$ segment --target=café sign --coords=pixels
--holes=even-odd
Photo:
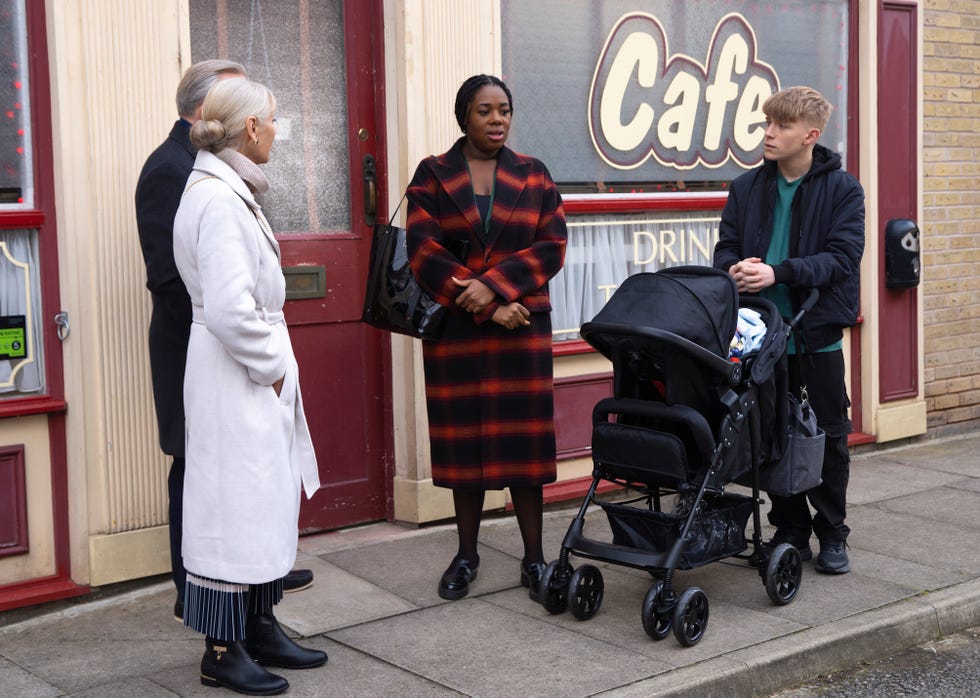
[[[624,15],[611,30],[597,61],[589,99],[589,129],[592,142],[601,159],[611,167],[624,170],[639,168],[650,156],[662,165],[684,170],[700,165],[715,169],[732,159],[745,168],[757,163],[766,123],[761,104],[779,89],[779,78],[774,68],[759,58],[755,32],[747,20],[736,12],[725,16],[718,23],[709,41],[704,62],[683,53],[671,54],[666,31],[657,18],[644,12]]]
[[[508,143],[513,149],[541,158],[566,194],[725,190],[725,184],[762,161],[764,130],[763,102],[775,91],[793,85],[812,85],[829,99],[835,108],[821,142],[846,156],[849,13],[848,0],[697,0],[501,0],[501,73],[514,94],[515,110]]]

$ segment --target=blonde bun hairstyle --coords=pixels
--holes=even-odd
[[[261,121],[276,109],[276,101],[274,95],[266,86],[246,78],[232,78],[217,82],[208,92],[202,106],[202,118],[191,127],[189,136],[191,143],[199,149],[216,153],[228,147],[237,149],[242,143],[247,119],[254,116]]]

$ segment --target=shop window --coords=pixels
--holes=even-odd
[[[580,323],[590,320],[614,288],[630,274],[680,264],[709,264],[717,226],[731,180],[762,162],[765,119],[760,106],[774,91],[794,85],[812,85],[836,107],[820,142],[847,157],[848,78],[850,9],[847,0],[771,0],[759,1],[703,0],[684,3],[668,0],[501,0],[502,76],[514,95],[514,115],[509,146],[542,159],[561,189],[570,221],[567,266],[551,283],[556,341],[577,340]]]
[[[25,4],[23,0],[0,0],[0,137],[0,401],[19,397],[32,396],[45,392],[44,352],[41,322],[41,269],[37,228],[23,227],[23,221],[37,219],[29,211],[36,208],[34,185],[33,145]]]

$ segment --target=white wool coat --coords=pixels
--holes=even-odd
[[[208,151],[199,151],[174,221],[174,258],[194,307],[185,374],[186,451],[182,552],[185,568],[198,575],[237,583],[263,583],[285,576],[295,561],[301,486],[310,498],[319,488],[317,465],[303,409],[296,362],[282,313],[286,287],[281,269],[279,246],[247,186],[231,167]],[[276,396],[272,383],[285,376],[280,396]]]

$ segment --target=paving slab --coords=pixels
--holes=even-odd
[[[853,506],[887,500],[953,483],[964,479],[963,474],[925,469],[917,467],[890,458],[872,461],[856,462],[851,470],[848,488],[848,505]]]
[[[870,550],[899,559],[957,573],[965,573],[971,576],[980,575],[980,548],[976,529],[969,529],[935,521],[916,515],[891,511],[874,506],[854,508],[849,512],[848,522],[854,532],[852,546]]]
[[[319,558],[313,557],[301,561],[302,565],[312,570],[314,574],[314,587],[307,590],[285,594],[282,601],[275,609],[275,614],[280,623],[302,636],[310,636],[334,629],[406,612],[418,608],[418,606],[372,583]]]
[[[913,465],[930,470],[954,473],[980,478],[980,437],[973,435],[966,438],[956,438],[928,441],[901,448],[889,449],[886,457],[890,460]],[[880,457],[880,454],[871,454],[871,457]]]
[[[941,487],[903,496],[879,503],[879,507],[887,510],[907,514],[980,532],[980,493],[953,487]],[[976,540],[980,544],[980,534]]]
[[[976,492],[980,492],[980,478],[969,478],[957,481],[948,485],[949,487],[957,489],[962,489]]]
[[[438,596],[437,589],[440,577],[456,553],[458,545],[455,530],[440,530],[428,536],[413,538],[410,545],[399,540],[369,545],[357,549],[345,550],[321,556],[325,561],[401,598],[417,606],[428,606],[447,602]],[[477,578],[471,586],[471,595],[491,593],[519,584],[519,560],[482,544],[479,548],[480,564]]]
[[[507,592],[484,597],[487,601],[519,612],[523,612],[566,630],[583,634],[601,641],[647,657],[670,668],[693,664],[706,658],[783,635],[806,627],[787,620],[751,611],[719,600],[705,589],[709,599],[709,624],[703,640],[691,648],[682,648],[672,634],[660,641],[655,641],[646,634],[642,626],[641,609],[645,595],[654,580],[622,572],[617,569],[602,569],[605,589],[605,598],[597,614],[589,620],[579,621],[569,611],[552,616],[543,607],[525,604],[526,594],[515,597]],[[694,584],[683,584],[679,590]]]
[[[131,679],[161,667],[176,666],[185,660],[190,644],[200,642],[199,637],[172,620],[172,602],[168,609],[169,592],[160,592],[111,605],[106,604],[90,609],[80,607],[52,617],[45,622],[31,623],[0,633],[0,654],[44,681],[70,693]]]
[[[105,685],[128,681],[163,667],[176,667],[185,662],[192,645],[204,644],[199,638],[176,641],[163,641],[148,639],[138,636],[121,636],[115,640],[102,639],[98,641],[75,640],[65,641],[46,637],[40,638],[28,635],[20,638],[24,645],[19,649],[3,648],[0,652],[15,661],[40,679],[70,694]]]
[[[181,695],[164,687],[148,678],[136,677],[97,686],[87,690],[71,693],[72,698],[132,698],[138,696],[142,698],[173,698]]]
[[[869,578],[876,579],[904,588],[908,594],[924,591],[937,590],[971,578],[970,573],[953,571],[946,569],[939,569],[933,566],[896,558],[861,548],[851,547],[849,553],[852,569],[856,573]],[[835,578],[827,576],[828,582]],[[817,573],[810,568],[813,574]]]
[[[60,696],[64,693],[56,687],[46,682],[19,666],[8,660],[0,658],[0,693],[7,696],[16,696],[24,698],[45,698],[51,696]]]
[[[644,656],[581,634],[558,629],[551,623],[508,610],[480,599],[468,599],[429,608],[380,622],[370,623],[334,632],[331,637],[357,649],[398,665],[414,673],[470,696],[583,696],[618,686],[649,675],[651,662]]]
[[[407,542],[418,536],[427,536],[438,531],[455,530],[455,524],[438,524],[421,527],[413,525],[387,522],[378,522],[299,538],[298,546],[297,567],[302,567],[302,560],[306,558],[396,540]]]
[[[741,607],[808,627],[826,623],[905,598],[911,593],[907,587],[854,572],[843,575],[824,575],[816,572],[811,563],[805,563],[798,596],[790,603],[782,606],[775,606],[764,591],[759,595],[748,595],[739,593],[732,587],[720,589],[712,595],[720,601],[725,601]]]

